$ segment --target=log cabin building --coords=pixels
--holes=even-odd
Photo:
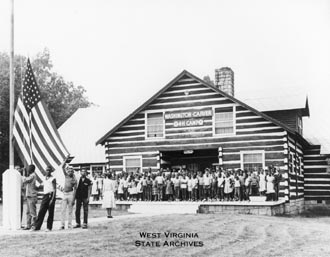
[[[226,169],[247,169],[260,168],[264,169],[269,166],[276,166],[280,168],[284,178],[280,185],[280,196],[292,204],[303,205],[304,199],[317,203],[324,203],[330,199],[330,175],[327,171],[329,166],[329,155],[320,153],[320,145],[313,145],[303,137],[303,117],[309,116],[309,107],[306,97],[303,105],[287,109],[276,109],[264,111],[256,109],[234,97],[234,74],[230,68],[222,68],[216,71],[216,78],[215,85],[206,82],[187,71],[183,71],[175,78],[141,106],[111,129],[95,143],[104,145],[108,167],[113,170],[134,171],[138,170],[143,171],[151,169],[155,171],[161,168],[175,168],[184,167],[193,171],[203,170],[207,167],[220,166]]]

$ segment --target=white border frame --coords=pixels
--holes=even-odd
[[[213,106],[212,109],[213,114],[212,121],[212,133],[214,137],[226,137],[235,136],[236,134],[236,105],[234,104],[230,106],[224,106],[223,108],[232,107],[233,111],[233,133],[227,134],[216,134],[215,131],[215,116],[216,112],[215,109],[220,108],[222,108],[221,106]]]
[[[240,165],[242,170],[244,169],[243,160],[244,160],[243,157],[244,154],[262,154],[262,166],[265,171],[266,166],[265,163],[265,150],[252,150],[250,151],[240,151]]]
[[[126,171],[126,160],[131,159],[139,159],[140,161],[140,172],[142,172],[143,166],[142,168],[143,164],[142,155],[131,155],[129,156],[123,156],[123,169],[125,173]]]
[[[166,121],[164,115],[164,110],[157,110],[159,111],[155,110],[151,110],[153,111],[145,111],[145,140],[152,141],[162,140],[165,139],[166,135],[165,128]],[[148,114],[152,114],[153,113],[162,113],[163,119],[163,137],[153,137],[149,138],[147,135],[147,128],[148,124],[147,123],[148,121],[147,116]]]

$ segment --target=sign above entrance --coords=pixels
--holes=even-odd
[[[190,110],[171,112],[166,112],[164,116],[165,120],[169,120],[173,121],[173,127],[177,128],[184,127],[189,127],[204,126],[204,121],[205,117],[212,117],[213,113],[211,108],[204,108],[199,110],[193,109],[195,110]]]
[[[184,120],[176,120],[173,122],[173,126],[176,127],[186,127],[203,126],[204,124],[204,120],[202,119],[186,119],[188,120],[182,119]]]
[[[213,115],[212,110],[212,108],[206,108],[208,109],[196,110],[181,111],[173,112],[166,112],[165,115],[165,120],[176,119],[188,119],[197,118],[208,117]]]

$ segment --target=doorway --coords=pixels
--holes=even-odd
[[[213,166],[218,164],[218,149],[216,148],[214,149],[206,149],[190,150],[168,151],[162,151],[161,164],[162,168],[178,169],[183,168],[195,172],[199,171],[203,171],[207,168],[212,168]]]

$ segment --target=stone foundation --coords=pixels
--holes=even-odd
[[[304,199],[298,199],[296,200],[290,200],[290,202],[286,203],[285,202],[284,209],[284,214],[291,215],[297,215],[301,213],[305,210],[305,203]]]
[[[307,210],[322,207],[320,208],[329,209],[329,213],[330,211],[330,200],[323,200],[319,201],[315,200],[305,200],[305,209]]]
[[[284,203],[279,204],[271,206],[259,205],[261,206],[249,205],[205,205],[201,204],[199,208],[198,213],[213,213],[234,214],[244,214],[259,215],[274,216],[279,215],[283,215],[285,210]]]
[[[155,211],[165,213],[196,213],[206,214],[210,213],[237,214],[266,215],[266,216],[287,215],[298,215],[308,209],[319,207],[324,207],[330,209],[330,201],[322,201],[322,203],[317,203],[317,201],[304,201],[304,199],[298,199],[287,202],[283,200],[276,202],[261,202],[263,201],[249,202],[125,202],[117,202],[116,209],[124,211],[129,211],[135,208],[137,213],[151,212]],[[89,205],[91,209],[99,208],[102,206],[101,202],[91,202]],[[141,209],[136,209],[138,207]]]

